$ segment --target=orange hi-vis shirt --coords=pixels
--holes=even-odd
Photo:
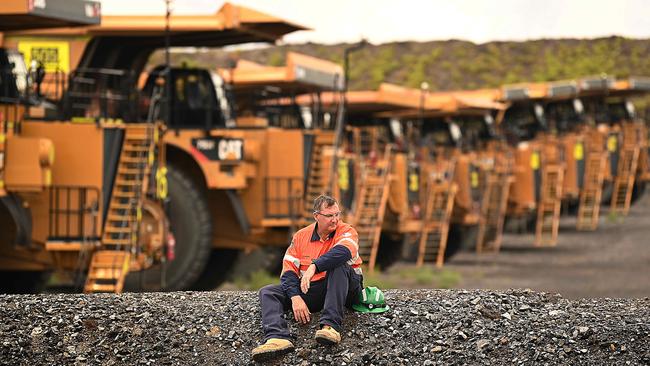
[[[340,221],[337,226],[335,231],[325,238],[320,238],[316,230],[316,223],[310,225],[300,230],[294,234],[291,244],[288,248],[283,259],[283,266],[282,273],[289,271],[293,271],[300,278],[314,260],[325,254],[332,248],[337,245],[342,245],[349,249],[352,257],[347,263],[352,267],[357,274],[362,274],[361,268],[362,260],[359,255],[358,250],[358,232],[350,225]],[[322,280],[326,275],[326,270],[315,274],[312,278],[311,282]]]

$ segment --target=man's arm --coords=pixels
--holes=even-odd
[[[329,250],[329,251],[312,262],[316,267],[316,272],[321,272],[330,270],[344,264],[352,259],[352,255],[349,249],[342,245],[336,245]]]
[[[280,282],[282,289],[288,297],[298,296],[300,293],[300,281],[296,273],[289,270],[282,273],[280,280]]]

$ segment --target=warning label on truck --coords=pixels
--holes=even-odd
[[[46,72],[50,72],[63,71],[64,73],[68,73],[70,68],[69,61],[69,45],[67,42],[45,41],[38,41],[34,42],[30,41],[20,41],[18,44],[18,49],[24,56],[25,61],[28,67],[33,59],[42,63]]]

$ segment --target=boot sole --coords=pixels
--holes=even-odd
[[[316,336],[315,338],[317,342],[318,343],[322,345],[330,346],[338,344],[339,342],[336,341],[325,337],[320,336]]]
[[[258,362],[264,362],[273,360],[293,351],[294,351],[295,347],[290,347],[284,349],[274,350],[263,352],[258,353],[253,355],[252,356],[253,361]]]

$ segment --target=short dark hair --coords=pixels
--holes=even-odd
[[[330,196],[324,195],[320,195],[314,200],[314,204],[313,206],[314,212],[318,212],[323,208],[327,208],[332,206],[338,203],[337,200]],[[326,205],[323,207],[321,206]]]

